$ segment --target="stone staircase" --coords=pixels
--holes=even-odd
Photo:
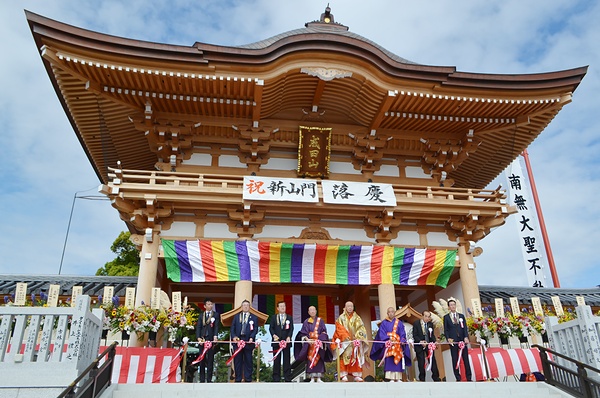
[[[451,397],[464,396],[470,398],[488,398],[509,396],[514,397],[532,398],[539,397],[571,397],[571,396],[543,382],[514,382],[488,382],[466,383],[447,382],[437,383],[430,382],[422,383],[417,382],[391,383],[290,383],[224,383],[202,384],[195,383],[161,384],[124,384],[112,385],[102,394],[100,398],[156,398],[191,397],[266,398],[305,398],[309,396],[314,396],[335,398],[340,397],[370,398],[379,397],[391,398],[422,397]]]

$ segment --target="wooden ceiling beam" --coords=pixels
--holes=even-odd
[[[380,104],[379,108],[372,121],[371,120],[370,129],[372,131],[378,129],[386,114],[396,99],[397,91],[392,91],[390,90],[384,100]]]
[[[312,112],[317,112],[318,108],[320,104],[323,93],[326,85],[326,81],[319,79],[313,98],[312,103]]]
[[[263,96],[264,80],[258,80],[254,87],[254,99],[255,105],[253,108],[253,115],[252,117],[253,121],[253,125],[258,128],[258,123],[260,122]]]

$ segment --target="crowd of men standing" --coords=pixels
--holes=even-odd
[[[295,338],[293,319],[286,311],[286,302],[277,302],[277,312],[270,317],[269,329],[273,359],[273,382],[292,382],[291,349],[293,344],[295,360],[306,361],[306,375],[310,382],[322,382],[326,362],[331,362],[339,354],[339,377],[342,382],[349,382],[349,375],[354,382],[362,382],[363,367],[370,366],[368,359],[383,362],[385,378],[392,382],[401,382],[403,373],[411,363],[409,341],[402,321],[394,316],[396,308],[388,307],[386,318],[381,322],[376,336],[371,345],[367,340],[367,332],[364,322],[354,310],[354,304],[350,301],[346,302],[342,313],[336,321],[334,334],[330,340],[324,320],[317,315],[317,309],[313,306],[308,307],[308,314]],[[244,299],[239,313],[233,318],[230,330],[230,338],[233,350],[233,365],[235,382],[252,382],[254,369],[252,355],[255,346],[258,330],[258,317],[250,311],[250,302]],[[200,314],[196,328],[196,337],[201,346],[202,355],[193,363],[198,364],[199,382],[213,382],[214,359],[221,315],[214,309],[214,302],[208,298],[204,301],[205,310]],[[436,361],[431,349],[436,340],[430,311],[423,311],[422,318],[413,322],[412,341],[417,361],[418,379],[425,382],[428,369],[433,381],[441,381]],[[456,312],[456,302],[450,298],[448,305],[450,312],[443,317],[444,333],[450,345],[454,374],[457,381],[461,381],[458,361],[462,357],[467,381],[471,380],[471,371],[467,354],[468,332],[464,315]]]

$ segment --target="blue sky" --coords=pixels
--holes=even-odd
[[[599,112],[600,66],[600,2],[574,0],[449,1],[443,0],[420,2],[399,0],[381,1],[329,0],[335,20],[402,57],[421,64],[457,67],[458,71],[514,74],[548,72],[589,65],[589,71],[572,100],[528,149],[562,287],[593,287],[600,284],[600,264],[595,247],[600,240],[600,208],[595,204],[600,195],[597,158],[600,151]],[[204,1],[176,0],[167,2],[92,0],[0,1],[0,34],[4,43],[0,60],[0,176],[1,242],[0,273],[25,274],[57,274],[59,269],[74,194],[95,196],[99,182],[69,124],[47,77],[24,15],[24,9],[85,29],[142,40],[191,46],[195,41],[226,45],[248,44],[286,31],[303,27],[306,22],[318,19],[327,2],[311,0]],[[76,199],[68,241],[62,264],[62,274],[90,275],[114,257],[109,248],[124,226],[108,201]],[[526,278],[517,235],[519,228],[514,218],[480,242],[485,253],[475,259],[480,284],[526,286]],[[499,176],[488,188],[507,185],[504,176]]]

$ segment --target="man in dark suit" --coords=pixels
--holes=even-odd
[[[207,341],[216,342],[218,338],[220,319],[220,315],[214,309],[214,302],[209,298],[205,298],[204,303],[205,311],[199,316],[196,328],[196,335],[197,341],[203,343]],[[202,383],[206,382],[210,383],[212,382],[214,366],[214,359],[216,346],[214,344],[206,353],[199,365],[200,371],[200,382]],[[204,349],[201,345],[200,348],[200,352],[202,353]]]
[[[435,343],[436,341],[433,324],[431,321],[431,312],[426,310],[422,314],[422,319],[418,320],[413,323],[413,331],[414,349],[418,363],[419,375],[419,381],[424,382],[426,378],[425,362],[426,358],[429,354],[428,343]],[[432,354],[430,359],[431,365],[432,379],[435,381],[440,381],[439,373],[436,362],[435,355]]]
[[[244,347],[237,355],[234,359],[235,378],[235,382],[240,382],[243,380],[246,382],[252,382],[253,365],[252,354],[255,347],[254,343],[258,329],[258,319],[255,314],[250,313],[250,301],[244,300],[241,305],[242,311],[234,316],[230,331],[231,340],[236,342],[243,341],[246,343]],[[234,353],[238,348],[238,344],[233,343]]]
[[[451,344],[450,348],[454,373],[457,381],[461,381],[460,368],[457,364],[460,350],[459,345],[460,341],[464,343],[461,356],[464,364],[467,381],[471,381],[472,376],[469,361],[467,344],[469,343],[468,330],[466,320],[463,314],[458,313],[456,310],[456,302],[453,298],[448,300],[448,305],[450,312],[444,316],[443,320],[444,326],[444,333],[447,340]]]
[[[277,313],[271,316],[270,325],[270,333],[272,337],[272,342],[273,356],[280,350],[280,342],[285,341],[287,346],[283,349],[282,349],[277,358],[275,358],[273,365],[273,375],[272,377],[274,382],[281,382],[281,363],[283,358],[283,364],[284,378],[285,382],[291,382],[291,372],[290,355],[291,343],[293,332],[293,318],[288,314],[286,314],[286,305],[284,301],[277,302]]]

